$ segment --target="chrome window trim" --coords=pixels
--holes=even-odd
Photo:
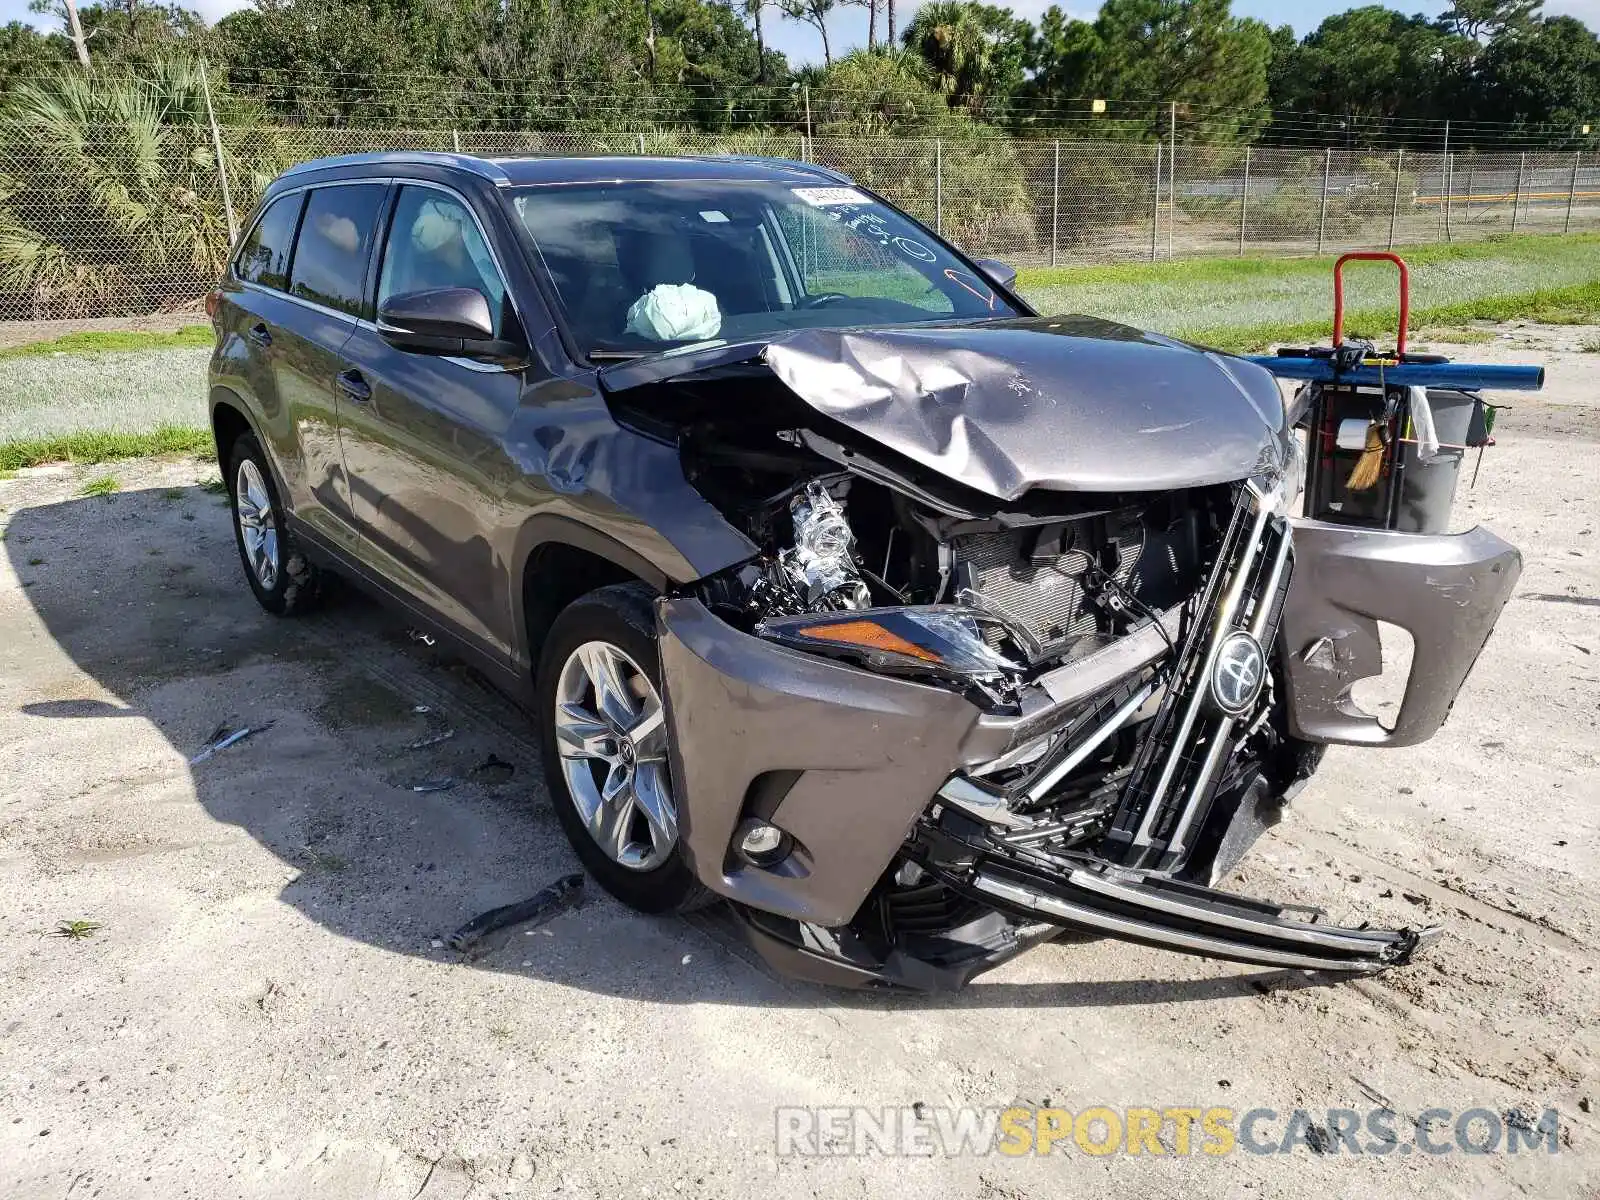
[[[373,184],[386,186],[396,181],[389,177],[379,178],[375,177],[327,181],[323,183],[306,183],[283,189],[272,196],[270,202],[264,205],[238,244],[240,251],[249,234],[254,232],[270,208],[282,199],[321,188]],[[289,290],[266,287],[244,279],[237,274],[238,249],[229,257],[228,276],[230,280],[246,286],[253,286],[275,294],[288,296],[298,300]],[[309,301],[304,301],[313,307],[328,311],[335,311]],[[300,231],[297,225],[295,232],[295,247],[297,250]],[[285,178],[291,172],[286,172],[281,178]]]

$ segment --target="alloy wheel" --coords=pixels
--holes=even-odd
[[[632,870],[647,871],[663,865],[677,843],[678,822],[670,785],[664,708],[657,690],[637,663],[618,647],[601,640],[582,643],[568,656],[558,677],[554,719],[556,744],[569,794],[591,838],[615,863]]]
[[[278,528],[269,493],[259,468],[252,459],[246,458],[239,463],[234,489],[235,513],[248,562],[262,588],[270,592],[277,582],[280,568],[280,554]]]

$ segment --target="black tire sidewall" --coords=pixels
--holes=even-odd
[[[560,672],[571,653],[587,641],[605,641],[619,648],[642,669],[659,695],[664,695],[649,589],[642,585],[621,584],[599,589],[575,601],[556,618],[542,647],[536,679],[540,736],[547,784],[556,815],[570,843],[587,870],[612,896],[638,911],[654,914],[680,912],[703,904],[710,896],[689,868],[683,854],[681,838],[665,863],[649,871],[633,871],[613,861],[594,841],[582,821],[567,784],[554,733],[555,694]],[[673,796],[679,808],[681,826],[681,797]]]
[[[247,583],[262,607],[274,615],[290,615],[307,607],[315,594],[315,570],[305,559],[287,529],[284,509],[274,473],[258,440],[253,433],[245,433],[236,439],[228,457],[225,481],[238,554]],[[268,589],[261,584],[249,560],[239,519],[236,491],[239,467],[247,459],[253,462],[261,475],[271,503],[278,539],[280,567],[272,588]]]

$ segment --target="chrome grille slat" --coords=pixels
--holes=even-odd
[[[1205,698],[1219,645],[1232,630],[1248,628],[1265,647],[1270,644],[1276,601],[1291,562],[1287,523],[1274,516],[1270,502],[1241,487],[1234,521],[1219,550],[1215,568],[1182,651],[1166,711],[1159,716],[1124,792],[1107,850],[1130,865],[1170,868],[1183,862],[1191,834],[1209,805],[1215,782],[1235,742],[1236,721],[1221,714],[1207,717]]]

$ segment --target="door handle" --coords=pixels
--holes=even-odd
[[[265,324],[259,322],[247,329],[247,336],[251,342],[263,348],[269,347],[272,341],[270,332]]]
[[[340,391],[353,402],[360,403],[367,403],[371,397],[371,388],[359,371],[351,369],[340,373],[337,378],[337,385]]]

